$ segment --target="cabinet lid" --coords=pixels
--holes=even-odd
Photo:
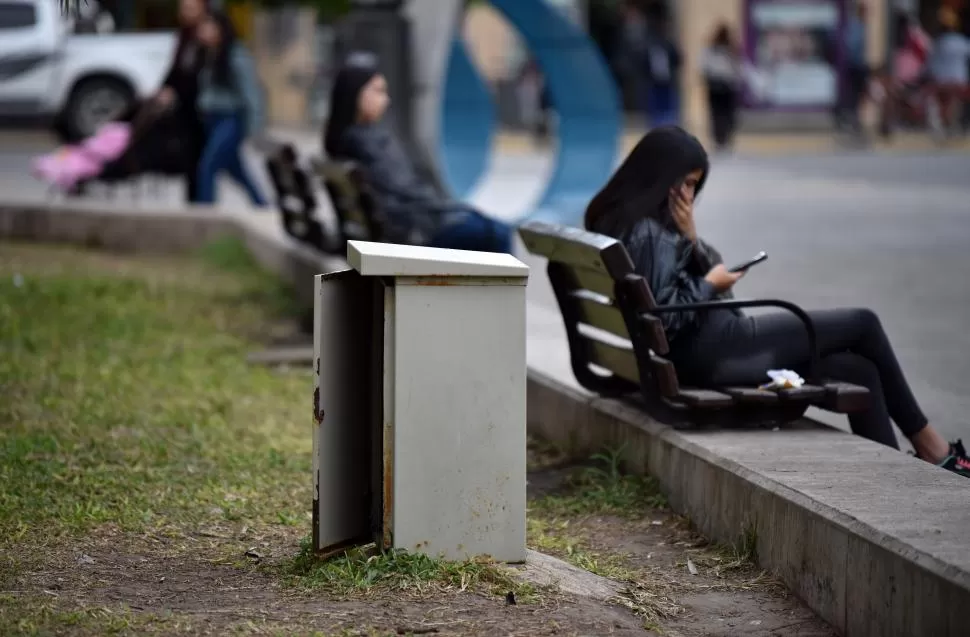
[[[347,262],[363,276],[418,277],[509,277],[528,278],[528,266],[510,254],[468,251],[352,240],[348,242]]]

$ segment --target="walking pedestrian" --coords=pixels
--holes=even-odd
[[[740,90],[742,79],[742,64],[738,48],[729,27],[722,23],[715,32],[710,45],[705,52],[702,62],[702,70],[707,90],[712,133],[716,148],[722,151],[730,146],[735,131]]]
[[[867,60],[867,29],[868,7],[864,2],[859,2],[853,15],[849,18],[845,34],[846,75],[844,79],[842,93],[836,111],[837,124],[840,128],[860,137],[864,134],[860,114],[860,110],[864,97],[868,91],[870,71]]]
[[[664,6],[658,3],[651,11],[647,24],[646,51],[646,69],[648,78],[647,107],[651,127],[678,124],[680,119],[680,105],[678,85],[678,78],[682,57],[679,49],[669,34],[670,23]]]
[[[198,90],[198,78],[204,59],[202,47],[197,38],[198,27],[208,14],[209,8],[206,0],[180,0],[178,14],[180,28],[172,63],[154,100],[161,108],[174,110],[173,115],[177,123],[185,150],[182,155],[185,159],[182,173],[185,184],[185,198],[188,203],[198,202],[198,186],[197,182],[198,164],[204,143],[205,134],[197,108]]]
[[[206,134],[205,144],[198,167],[198,199],[200,203],[213,203],[215,199],[216,176],[225,170],[246,192],[254,206],[266,207],[266,200],[245,164],[241,153],[243,140],[261,133],[263,126],[263,94],[252,58],[242,44],[238,42],[230,20],[222,12],[209,15],[200,25],[198,37],[205,49],[205,61],[199,76],[198,108],[202,117]]]

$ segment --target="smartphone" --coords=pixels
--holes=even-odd
[[[754,258],[730,269],[729,271],[733,273],[744,272],[753,266],[766,260],[768,255],[763,251],[757,254]]]

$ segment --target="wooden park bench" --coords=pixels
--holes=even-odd
[[[567,334],[572,370],[581,387],[603,396],[621,396],[640,392],[645,410],[658,421],[675,426],[688,425],[730,427],[775,425],[790,422],[803,416],[808,407],[813,406],[842,414],[868,408],[869,393],[866,388],[845,383],[829,382],[818,376],[819,362],[814,325],[808,315],[796,305],[782,300],[721,300],[679,305],[658,306],[646,279],[635,273],[633,263],[620,240],[570,227],[532,221],[520,227],[518,232],[531,253],[548,258],[547,272],[561,312]],[[692,387],[681,384],[673,364],[665,357],[670,351],[660,316],[672,312],[757,307],[776,307],[793,313],[804,322],[812,352],[809,372],[803,387],[776,391],[738,386]]]
[[[352,163],[316,159],[311,161],[311,168],[322,180],[332,202],[337,219],[337,235],[329,233],[316,214],[318,205],[311,177],[300,165],[294,148],[287,143],[267,158],[267,168],[275,190],[284,228],[289,235],[324,252],[345,254],[347,241],[355,239],[373,241],[381,241],[381,230],[375,201],[368,188],[361,169]]]

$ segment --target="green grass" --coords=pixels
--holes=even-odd
[[[290,287],[281,283],[276,276],[262,268],[240,240],[231,238],[213,240],[198,252],[198,260],[212,271],[219,271],[232,275],[242,287],[238,296],[240,301],[256,304],[272,315],[294,315],[302,310]]]
[[[184,282],[155,284],[149,279],[108,274],[23,274],[23,284],[17,285],[7,267],[0,279],[0,387],[5,398],[0,405],[0,508],[0,546],[38,539],[41,529],[46,540],[84,532],[101,523],[112,522],[129,531],[195,523],[215,517],[230,520],[246,518],[269,524],[305,519],[309,493],[310,442],[308,433],[310,375],[282,376],[244,363],[251,336],[276,316],[286,295],[267,278],[215,277],[225,285],[207,285],[205,268],[188,268]]]
[[[168,618],[147,614],[139,614],[126,609],[112,609],[101,607],[68,610],[60,609],[52,599],[15,597],[0,594],[0,634],[28,637],[42,637],[65,634],[80,635],[111,635],[142,634],[150,628],[161,630],[167,634],[178,634],[177,623]]]
[[[530,510],[548,517],[573,517],[595,515],[611,515],[630,518],[641,517],[646,508],[666,508],[667,500],[660,490],[657,481],[652,477],[627,474],[621,470],[623,455],[622,449],[602,452],[592,457],[590,466],[579,468],[572,475],[563,492],[549,495],[534,501],[530,504]]]
[[[406,552],[401,550],[377,551],[373,546],[356,548],[328,559],[320,559],[313,553],[311,541],[307,538],[302,541],[300,553],[282,567],[290,583],[309,590],[321,589],[337,596],[393,592],[422,594],[430,590],[455,590],[484,589],[499,596],[513,591],[519,603],[528,603],[537,596],[536,589],[514,577],[508,568],[485,559],[454,561],[436,559],[423,554]]]

